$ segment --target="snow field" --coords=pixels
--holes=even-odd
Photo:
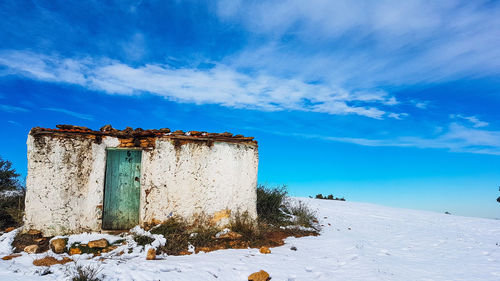
[[[81,265],[93,264],[101,267],[104,280],[247,280],[248,275],[262,269],[270,274],[273,281],[318,280],[458,280],[500,280],[500,221],[496,220],[448,215],[430,212],[392,208],[362,203],[298,198],[317,211],[320,222],[323,226],[321,235],[316,237],[288,238],[284,246],[271,248],[272,254],[260,254],[258,249],[222,250],[185,256],[159,256],[159,260],[145,261],[146,249],[132,244],[133,251],[120,256],[116,254],[122,247],[100,257],[88,255],[78,255],[70,256]],[[44,257],[47,253],[32,255],[25,253],[20,257],[7,261],[0,260],[0,280],[68,280],[67,273],[76,263],[50,266],[51,274],[40,276],[43,269],[32,265],[34,259]],[[7,255],[11,250],[8,245],[15,234],[11,232],[0,237],[0,255]],[[71,235],[71,241],[100,239],[102,234]],[[169,243],[158,238],[157,243]],[[110,240],[122,237],[105,237]],[[133,229],[139,233],[143,229]],[[296,251],[289,249],[296,246]]]

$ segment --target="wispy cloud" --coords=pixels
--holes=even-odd
[[[29,110],[25,108],[11,105],[1,104],[0,105],[0,110],[3,111],[11,113],[24,112],[28,112]]]
[[[24,75],[38,80],[79,85],[87,88],[112,94],[131,95],[149,93],[161,96],[174,101],[201,104],[217,104],[228,107],[254,109],[271,111],[290,110],[321,112],[331,114],[355,114],[380,119],[389,116],[388,108],[398,104],[396,98],[383,91],[350,92],[333,84],[321,83],[312,83],[294,78],[281,78],[261,73],[251,75],[241,72],[222,64],[218,64],[208,69],[186,68],[174,68],[160,64],[150,64],[134,67],[114,60],[85,58],[79,59],[70,59],[27,52],[11,51],[4,51],[0,57],[0,64],[7,67],[6,74]]]
[[[42,108],[45,110],[62,113],[78,118],[88,120],[94,120],[94,118],[92,115],[84,114],[76,112],[61,108]]]
[[[482,154],[500,155],[500,131],[495,131],[470,128],[464,126],[456,123],[451,123],[448,127],[446,131],[433,138],[427,138],[415,136],[406,136],[387,139],[378,139],[347,137],[343,137],[305,134],[297,133],[292,135],[300,137],[321,139],[330,141],[350,143],[364,146],[383,147],[408,147],[425,148],[446,149],[452,152],[460,152]]]
[[[277,73],[300,75],[309,79],[320,79],[331,81],[343,86],[350,85],[354,87],[376,87],[382,85],[404,85],[448,81],[465,77],[482,77],[500,74],[500,49],[490,47],[500,45],[500,4],[489,1],[428,1],[420,0],[398,1],[330,1],[326,0],[304,1],[299,0],[285,1],[229,1],[223,0],[218,2],[218,14],[223,21],[241,25],[253,34],[265,39],[258,40],[259,46],[251,45],[232,57],[231,61],[244,67],[264,68]]]
[[[420,101],[412,101],[413,104],[414,102],[415,107],[419,108],[420,109],[426,109],[428,107],[429,103],[427,100],[426,102]]]
[[[15,126],[22,126],[20,123],[12,120],[11,120],[7,121],[7,122]]]
[[[395,119],[400,120],[401,120],[408,116],[408,114],[406,113],[389,113],[388,116]]]
[[[465,116],[458,114],[452,114],[451,113],[450,118],[455,119],[461,119],[469,121],[475,128],[485,127],[489,125],[489,123],[484,121],[479,120],[476,116]]]

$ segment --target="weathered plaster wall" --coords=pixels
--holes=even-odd
[[[256,187],[258,163],[257,146],[241,143],[211,142],[212,143],[194,141],[184,142],[167,138],[158,138],[154,149],[143,150],[141,173],[140,224],[159,223],[174,214],[189,219],[198,214],[225,218],[228,213],[224,210],[246,212],[256,218]],[[105,169],[106,148],[120,146],[119,138],[104,136],[98,141],[87,136],[57,137],[50,135],[28,136],[28,168],[25,225],[25,229],[38,229],[49,235],[101,230]],[[218,224],[228,221],[222,218]]]
[[[28,147],[28,167],[25,220],[25,229],[40,229],[47,235],[52,235],[69,232],[98,230],[101,226],[101,219],[105,166],[105,147],[114,147],[119,145],[118,139],[105,137],[99,145],[95,140],[83,137],[67,138],[44,136],[33,136],[29,135],[27,143]]]
[[[143,173],[141,185],[141,199],[144,209],[142,220],[146,222],[163,221],[173,214],[188,218],[202,214],[212,215],[217,212],[219,217],[224,217],[224,210],[248,212],[250,216],[256,217],[256,194],[255,190],[257,182],[258,156],[257,148],[251,145],[219,142],[208,144],[189,142],[182,145],[177,145],[172,141],[158,139],[156,145],[156,149],[149,152],[143,153]],[[228,222],[223,220],[219,223]]]

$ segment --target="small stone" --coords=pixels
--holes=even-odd
[[[104,238],[102,239],[91,241],[88,243],[88,247],[91,248],[105,248],[109,246],[109,242],[105,239]]]
[[[127,127],[123,130],[121,131],[126,134],[130,134],[134,132],[134,129],[130,127]]]
[[[224,137],[232,137],[233,135],[234,134],[227,132],[223,132],[225,133],[220,133],[219,136]]]
[[[41,236],[41,232],[37,230],[32,229],[28,231],[27,234],[35,236]]]
[[[270,254],[271,252],[271,250],[267,247],[264,246],[260,248],[259,251],[260,253],[265,254]]]
[[[210,248],[208,247],[197,247],[196,250],[197,254],[199,252],[210,252]]]
[[[24,252],[31,254],[33,254],[37,252],[39,247],[37,246],[39,245],[29,245],[24,248]]]
[[[243,236],[240,234],[236,232],[230,231],[227,233],[223,234],[218,237],[220,239],[227,239],[234,240],[239,239]]]
[[[56,125],[56,128],[60,129],[73,130],[77,130],[92,131],[87,127],[71,125],[61,124],[60,125]]]
[[[114,250],[118,248],[118,246],[109,246],[101,251],[104,253],[106,253]]]
[[[12,254],[7,256],[2,257],[2,260],[10,260],[14,258],[22,256],[22,254],[18,253],[14,253],[16,254]]]
[[[62,238],[57,238],[59,239],[53,239],[50,243],[50,247],[53,252],[58,254],[62,254],[65,251],[66,247],[66,240]]]
[[[100,128],[100,131],[103,132],[109,132],[118,131],[112,127],[112,126],[108,124],[109,125],[106,125]]]
[[[77,248],[70,248],[69,254],[72,255],[78,255],[82,253],[81,249]]]
[[[252,273],[252,274],[248,276],[248,280],[251,281],[265,281],[270,280],[270,276],[269,275],[266,271],[262,270],[261,270],[258,272]]]
[[[6,234],[7,233],[12,231],[15,230],[15,227],[9,227],[5,229]]]
[[[172,131],[172,135],[185,135],[185,133],[181,130],[177,130],[173,132]]]
[[[156,250],[154,248],[150,248],[147,253],[146,260],[155,260],[156,258]]]

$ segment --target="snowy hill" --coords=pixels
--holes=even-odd
[[[92,258],[81,254],[78,264],[96,263],[100,265],[106,280],[247,280],[248,275],[262,269],[268,272],[274,280],[468,280],[500,280],[500,221],[487,219],[464,217],[421,211],[391,208],[371,204],[299,198],[318,211],[318,216],[323,227],[321,236],[316,237],[288,238],[284,246],[273,248],[271,254],[260,254],[258,249],[224,250],[187,256],[166,256],[163,260],[145,261],[145,252],[129,257],[122,256],[98,262],[99,257]],[[23,256],[6,261],[0,260],[0,280],[64,280],[66,267],[74,266],[74,263],[52,266],[50,275],[40,276],[41,268],[31,265],[35,256],[41,257],[47,254],[29,255],[23,252]],[[9,234],[5,234],[0,240],[0,255],[6,255],[8,251],[5,246]],[[290,250],[293,245],[297,250]]]

